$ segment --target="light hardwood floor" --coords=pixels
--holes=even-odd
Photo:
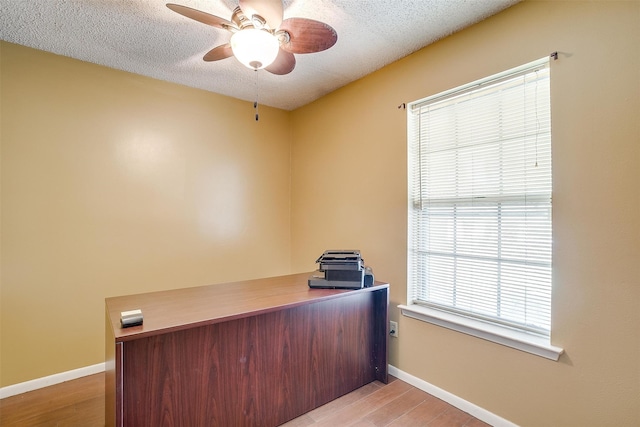
[[[390,381],[387,385],[377,382],[371,383],[295,419],[285,424],[285,427],[327,426],[332,427],[352,426],[357,427],[387,426],[392,427],[418,426],[441,427],[446,426],[487,427],[487,424],[452,406],[394,377],[390,377]],[[104,374],[101,373],[0,400],[0,427],[33,427],[104,427]]]

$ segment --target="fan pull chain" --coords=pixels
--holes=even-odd
[[[254,71],[256,76],[255,83],[256,94],[255,99],[254,105],[255,113],[255,120],[257,121],[259,120],[258,101],[259,88],[258,81],[258,71],[257,69]]]

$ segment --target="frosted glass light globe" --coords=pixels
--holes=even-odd
[[[249,68],[256,70],[269,66],[277,57],[279,50],[279,42],[272,34],[264,30],[251,28],[244,29],[233,34],[230,41],[231,47],[235,57],[243,64]]]

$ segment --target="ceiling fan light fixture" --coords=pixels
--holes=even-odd
[[[324,51],[334,45],[337,40],[337,33],[332,27],[325,23],[311,19],[291,17],[283,20],[283,0],[237,0],[238,6],[234,9],[230,21],[193,8],[171,3],[166,4],[168,8],[185,17],[232,33],[230,41],[217,46],[210,50],[203,56],[203,60],[208,62],[222,60],[233,56],[244,65],[253,70],[264,69],[273,75],[285,75],[293,71],[296,64],[295,54],[306,54]]]
[[[246,28],[233,34],[230,41],[231,47],[234,55],[242,64],[251,69],[256,70],[266,67],[273,63],[277,56],[279,51],[279,43],[277,38],[268,31],[254,28]]]

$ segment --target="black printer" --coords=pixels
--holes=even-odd
[[[374,281],[373,273],[370,267],[365,266],[359,250],[326,250],[316,261],[320,268],[309,278],[308,282],[309,288],[333,288],[356,289],[372,286]]]

